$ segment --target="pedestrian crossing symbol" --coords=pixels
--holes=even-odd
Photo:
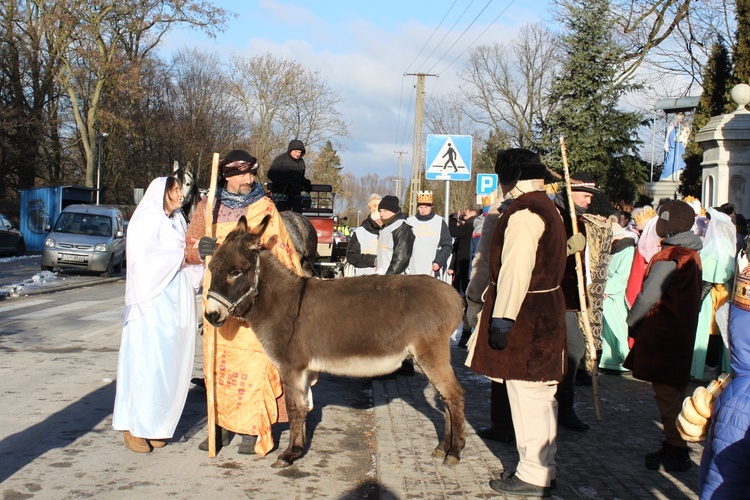
[[[443,135],[431,134],[427,136],[426,161],[426,180],[440,180],[471,181],[472,135]]]

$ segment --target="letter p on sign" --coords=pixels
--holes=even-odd
[[[496,190],[498,185],[498,178],[497,174],[477,174],[477,186],[476,193],[479,195],[486,195],[490,194]]]

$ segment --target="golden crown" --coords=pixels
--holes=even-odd
[[[656,213],[652,207],[646,207],[640,212],[634,215],[633,218],[634,222],[639,225],[649,220],[654,217],[656,217]]]
[[[493,201],[491,196],[482,196],[481,201],[482,199],[482,206],[489,206],[492,204],[492,200]]]
[[[433,193],[430,191],[418,191],[417,198],[417,203],[420,204],[432,204],[433,202]]]

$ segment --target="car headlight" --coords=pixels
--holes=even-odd
[[[55,244],[55,240],[52,238],[46,238],[44,242],[44,245],[45,247],[54,248],[56,243]]]
[[[107,244],[105,243],[100,243],[96,245],[94,249],[95,252],[106,252],[107,250]]]

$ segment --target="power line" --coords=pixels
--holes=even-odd
[[[446,13],[434,30],[419,52],[407,67],[407,72],[422,53],[432,39],[455,5],[458,0],[454,0],[453,4],[451,6]]]
[[[443,69],[443,73],[450,67],[470,48],[479,40],[489,28],[493,26],[496,21],[503,15],[516,0],[511,0],[507,5],[500,13],[468,46],[453,60]]]
[[[471,27],[489,6],[493,0],[488,0],[487,4],[484,7],[464,30],[461,34],[445,52],[434,64],[427,72],[431,72],[450,51],[467,32]]]
[[[453,29],[458,23],[474,2],[476,0],[472,0],[466,8],[456,20],[449,30],[435,47],[430,54],[426,57],[424,62],[421,64],[425,64],[434,53],[437,49],[452,31]],[[420,65],[420,69],[421,67],[423,65]]]

